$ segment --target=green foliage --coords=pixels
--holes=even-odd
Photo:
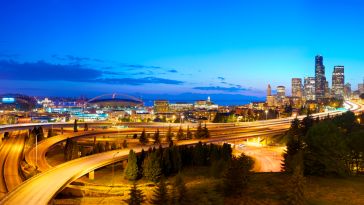
[[[166,135],[166,142],[170,144],[171,144],[171,141],[173,145],[173,139],[174,135],[171,129],[171,127],[169,127]]]
[[[346,152],[347,154],[347,146],[344,140],[343,135],[340,129],[331,121],[325,121],[320,123],[316,124],[308,131],[305,141],[306,147],[304,151],[304,166],[305,174],[320,175],[345,175],[346,169],[344,158]]]
[[[160,144],[160,132],[158,128],[157,130],[154,134],[153,138],[154,140],[154,144]]]
[[[168,205],[169,200],[167,187],[163,178],[162,177],[158,184],[155,190],[154,191],[153,197],[150,202],[151,204],[158,205]]]
[[[333,119],[333,122],[339,127],[340,127],[345,134],[350,134],[355,127],[357,126],[356,122],[356,118],[354,113],[350,111],[347,112],[342,114],[343,115],[337,116]]]
[[[159,180],[162,174],[162,171],[160,163],[160,156],[158,156],[157,152],[153,151],[155,152],[151,152],[145,159],[143,163],[143,176],[148,180],[153,181],[155,182]]]
[[[128,157],[128,163],[125,169],[124,173],[124,177],[129,180],[136,180],[138,176],[138,171],[137,158],[135,152],[132,150],[130,150]]]
[[[283,169],[285,172],[292,173],[296,166],[298,166],[302,167],[303,165],[303,157],[302,153],[303,145],[302,139],[301,128],[299,120],[297,118],[292,121],[291,126],[287,133],[286,138],[287,136],[287,145],[286,143],[287,148],[284,154],[283,155],[284,158],[283,163]]]
[[[137,185],[135,184],[137,183],[134,183],[130,190],[129,196],[130,196],[128,200],[124,201],[128,203],[128,205],[141,205],[144,201],[145,196],[144,196],[142,191],[138,189]]]
[[[74,122],[74,132],[78,132],[78,128],[77,119],[75,119]]]
[[[88,124],[86,122],[84,125],[84,131],[88,131]]]
[[[228,166],[225,174],[223,180],[223,189],[225,196],[238,195],[247,187],[249,178],[251,173],[249,172],[252,168],[254,163],[253,159],[243,154],[241,156],[232,158]]]
[[[181,140],[185,139],[185,138],[182,127],[180,127],[177,134],[177,140]]]
[[[148,141],[145,130],[144,128],[141,134],[139,139],[140,143],[144,145],[148,143]]]
[[[122,145],[123,148],[127,148],[128,146],[127,140],[125,138]]]
[[[193,138],[193,134],[190,130],[188,126],[187,128],[186,135],[186,139],[188,140]]]
[[[171,149],[167,148],[163,150],[162,161],[162,170],[165,176],[169,176],[172,173],[173,165],[171,161],[171,157],[170,150]]]
[[[201,123],[200,123],[195,133],[195,138],[198,139],[202,139],[209,138],[210,136],[209,130],[208,129],[206,125],[206,123],[204,127],[201,126]]]

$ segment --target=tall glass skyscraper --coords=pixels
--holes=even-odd
[[[325,68],[323,64],[323,57],[319,55],[318,54],[315,58],[315,92],[316,100],[322,100],[325,96],[325,85],[326,81],[325,72]]]
[[[335,98],[339,99],[343,99],[344,97],[344,83],[345,85],[344,76],[344,66],[335,66],[334,69],[332,76],[332,93]]]

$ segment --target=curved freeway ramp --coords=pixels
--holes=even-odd
[[[129,151],[124,149],[122,150],[116,150],[98,154],[85,157],[70,161],[57,166],[26,181],[6,196],[3,199],[0,203],[3,204],[14,204],[18,205],[27,204],[48,204],[51,199],[60,191],[71,182],[80,177],[96,169],[114,163],[118,161],[127,159]],[[252,129],[253,131],[230,137],[216,137],[205,140],[202,142],[221,142],[236,139],[247,137],[272,134],[272,130],[268,129],[264,131],[259,131]],[[198,142],[195,140],[191,140],[187,141],[183,141],[178,144],[192,145]],[[136,152],[140,152],[142,148],[147,149],[151,146],[141,147],[133,148]],[[327,113],[323,113],[318,117],[323,117],[327,115]],[[280,126],[283,124],[277,122]],[[286,123],[290,123],[289,119]]]

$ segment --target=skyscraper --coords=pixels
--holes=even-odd
[[[316,100],[322,100],[325,96],[325,84],[326,80],[325,73],[325,68],[323,64],[323,57],[319,55],[318,54],[315,58],[315,92]]]
[[[277,98],[281,99],[285,98],[285,86],[277,86]]]
[[[305,77],[304,80],[304,99],[307,101],[312,100],[316,100],[315,91],[315,78],[313,77]]]
[[[332,93],[333,97],[337,98],[338,99],[344,99],[344,66],[334,66],[334,68],[332,76]]]
[[[302,79],[300,78],[292,78],[292,97],[297,97],[301,98],[302,96]]]
[[[270,84],[268,84],[267,91],[267,96],[271,96],[271,88]]]

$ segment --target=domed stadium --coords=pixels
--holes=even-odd
[[[15,110],[26,111],[30,111],[36,107],[37,103],[36,99],[33,97],[23,95],[19,94],[3,94],[5,95],[0,95],[0,110]]]
[[[130,107],[141,106],[143,105],[143,101],[141,99],[131,96],[122,94],[118,94],[114,93],[115,94],[107,94],[95,97],[91,99],[86,103],[90,106],[105,108],[105,107],[114,108]]]

